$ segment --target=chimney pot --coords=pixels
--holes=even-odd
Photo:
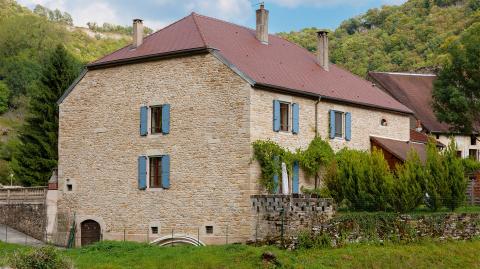
[[[317,44],[317,60],[320,65],[325,71],[329,71],[329,47],[328,42],[329,44],[328,35],[328,31],[324,30],[322,30],[317,32],[318,41]]]
[[[140,19],[134,19],[133,22],[133,42],[132,47],[135,48],[139,47],[143,42],[143,21]]]
[[[264,3],[260,3],[260,7],[256,12],[256,37],[260,42],[264,44],[268,44],[268,21],[269,11],[264,8]]]

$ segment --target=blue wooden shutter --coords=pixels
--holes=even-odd
[[[164,134],[168,134],[170,130],[170,104],[163,104],[162,107],[162,133]]]
[[[148,107],[146,106],[142,106],[140,109],[140,135],[142,136],[146,136],[148,133]]]
[[[352,140],[351,139],[351,113],[347,112],[345,115],[345,139],[348,141]]]
[[[330,139],[334,139],[335,137],[335,112],[334,110],[330,110],[329,112],[330,116],[330,121],[329,126],[330,128],[329,133]]]
[[[168,189],[169,187],[170,189],[170,159],[169,155],[166,155],[162,156],[161,162],[162,168],[161,166],[162,171],[161,175],[162,177],[161,182],[162,180],[162,188]]]
[[[273,192],[275,194],[279,192],[279,179],[278,170],[279,160],[279,156],[274,156],[274,169],[277,171],[274,173],[273,180],[274,185]]]
[[[292,193],[297,194],[299,193],[299,162],[297,161],[296,160],[293,164],[293,168],[292,183]]]
[[[292,133],[294,134],[298,134],[299,132],[299,106],[297,103],[293,103],[292,106]]]
[[[273,100],[273,131],[277,132],[280,131],[280,102],[277,100]]]
[[[146,180],[147,174],[147,157],[145,156],[139,156],[138,159],[138,188],[141,190],[145,190],[147,186]]]

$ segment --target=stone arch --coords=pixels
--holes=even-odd
[[[161,246],[166,246],[174,244],[176,244],[181,245],[179,244],[198,246],[205,246],[205,244],[197,238],[189,235],[181,234],[174,234],[173,236],[171,235],[166,236],[156,239],[149,244]]]
[[[102,229],[100,224],[96,221],[92,219],[86,219],[80,223],[80,236],[81,246],[85,246],[91,244],[101,241],[102,237]]]

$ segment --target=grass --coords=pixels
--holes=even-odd
[[[398,268],[480,268],[480,261],[478,254],[480,247],[480,240],[464,242],[460,241],[439,243],[427,242],[405,245],[388,245],[384,246],[360,244],[337,249],[316,249],[292,251],[288,251],[269,246],[259,247],[254,247],[242,245],[235,245],[196,247],[181,246],[175,247],[160,247],[137,243],[127,242],[112,242],[106,241],[89,247],[64,251],[64,254],[74,262],[76,268],[108,269],[127,268],[257,268]],[[25,249],[25,247],[10,244],[0,243],[0,265],[5,264],[5,256],[17,249]],[[276,255],[278,263],[265,262],[261,260],[262,253],[269,251]]]

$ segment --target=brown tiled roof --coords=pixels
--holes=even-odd
[[[428,142],[429,137],[427,134],[420,132],[417,131],[413,129],[411,129],[410,132],[410,141],[414,142],[427,144]],[[437,147],[445,147],[445,145],[439,141],[436,141]]]
[[[417,143],[410,141],[403,141],[390,139],[371,136],[371,140],[375,142],[376,144],[380,146],[385,150],[389,152],[396,157],[403,161],[407,160],[408,154],[412,149],[416,151],[421,161],[424,162],[426,161],[426,145],[422,143]]]
[[[321,97],[325,99],[347,102],[406,113],[411,113],[411,110],[364,79],[354,75],[335,65],[331,65],[329,72],[325,71],[317,64],[316,57],[304,48],[274,35],[269,35],[269,45],[264,45],[256,39],[255,30],[212,18],[192,13],[192,14],[146,37],[142,45],[135,49],[127,46],[92,63],[86,67],[92,67],[164,54],[179,51],[185,51],[202,48],[213,50],[221,55],[234,69],[238,70],[251,81],[253,86],[275,88],[294,91]]]
[[[397,100],[412,110],[416,117],[429,132],[444,133],[449,133],[449,125],[438,121],[434,113],[432,106],[432,98],[433,82],[436,78],[436,75],[420,74],[399,73],[381,72],[369,72],[369,76],[385,90]]]

